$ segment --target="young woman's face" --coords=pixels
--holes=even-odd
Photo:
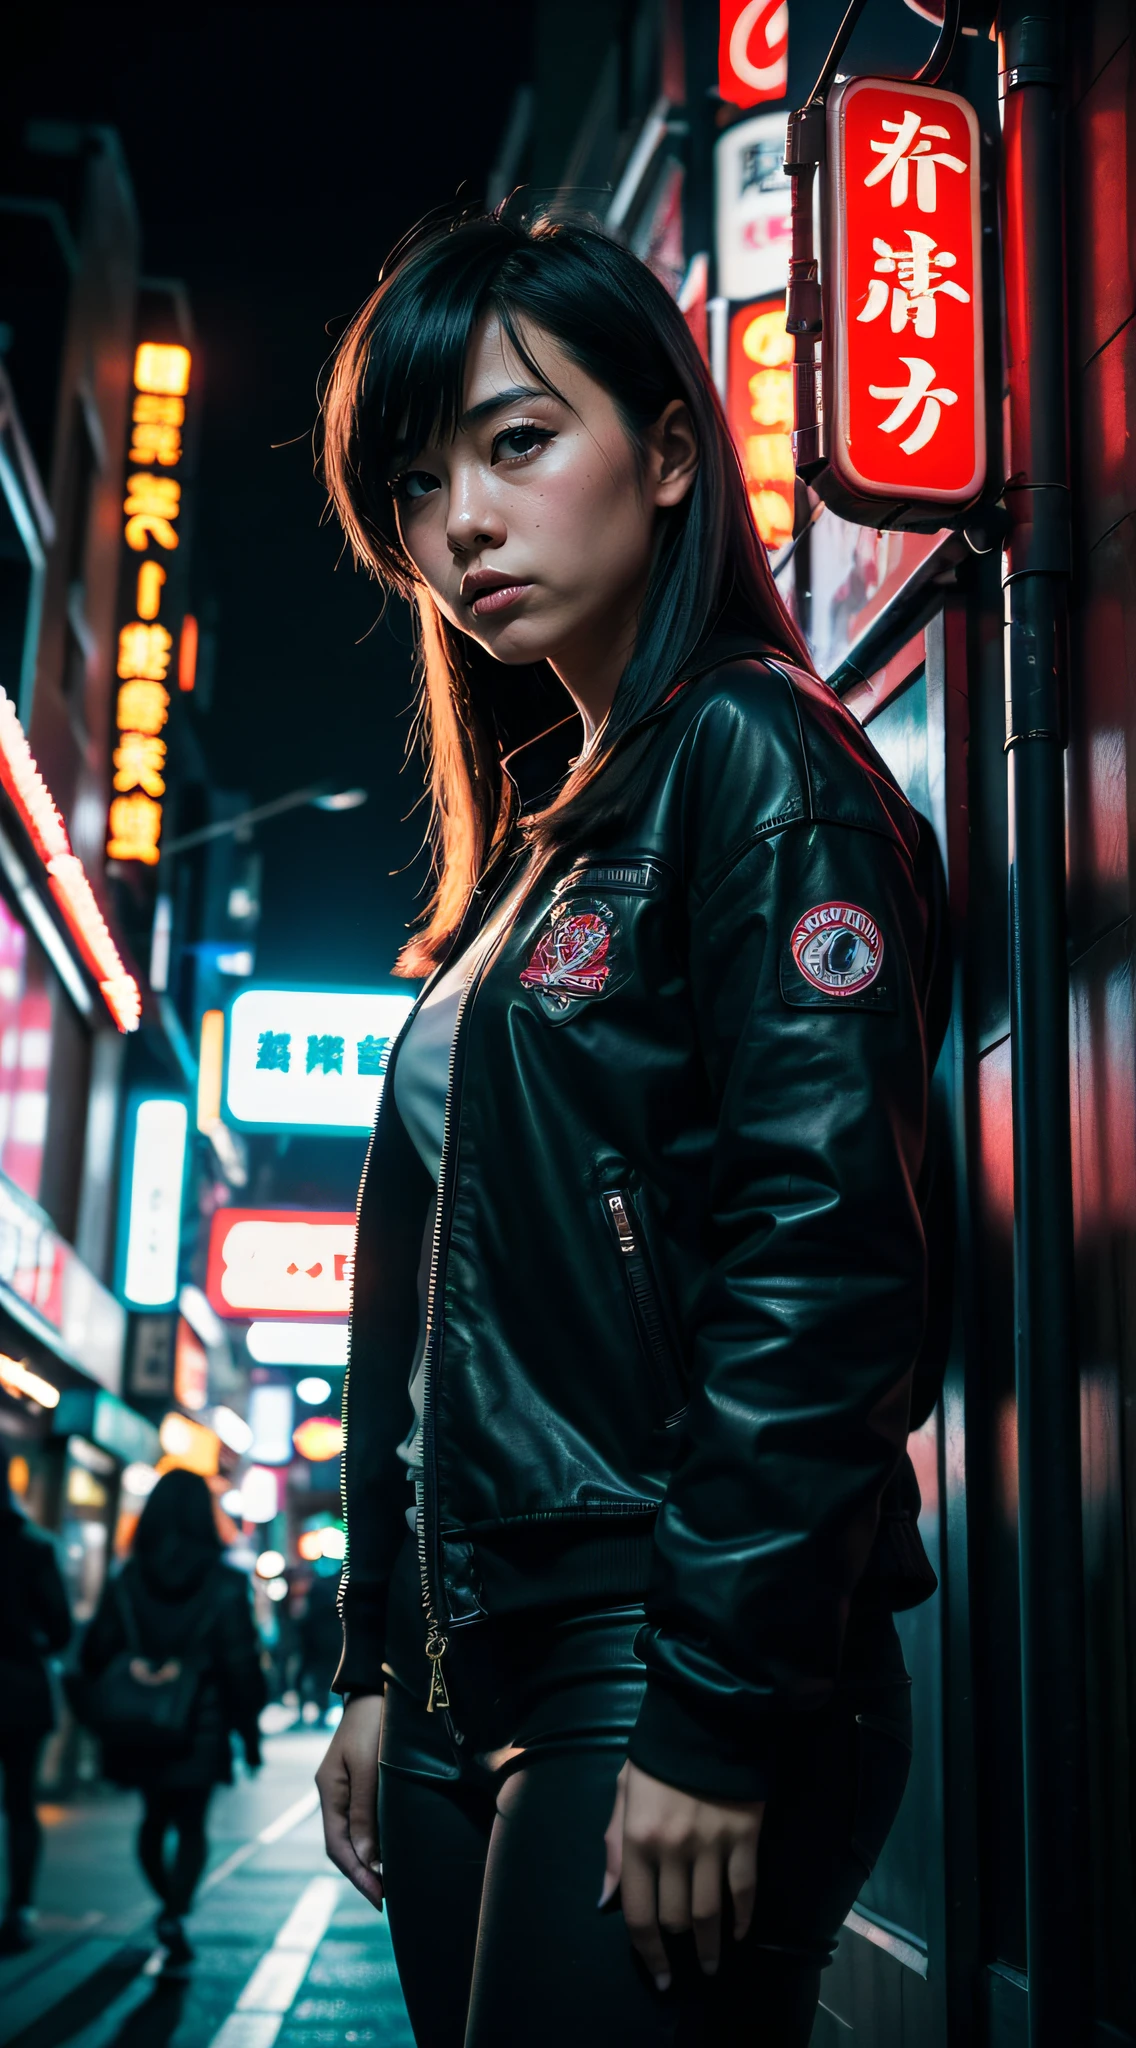
[[[658,510],[683,498],[694,474],[696,450],[685,407],[675,400],[650,432],[645,463],[636,452],[609,393],[576,365],[551,336],[539,329],[525,331],[524,342],[562,398],[541,387],[520,359],[494,316],[474,332],[468,356],[463,414],[453,440],[410,452],[394,480],[397,517],[402,544],[444,616],[505,664],[550,660],[562,673],[634,634],[636,617],[647,585]]]

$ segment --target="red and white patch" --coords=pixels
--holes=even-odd
[[[874,920],[858,906],[833,901],[813,907],[800,918],[789,941],[794,962],[807,983],[836,998],[860,994],[875,982],[882,967],[884,948],[882,936]]]
[[[561,916],[539,941],[528,964],[519,977],[522,985],[559,998],[599,996],[611,971],[607,958],[611,937],[610,925],[595,911],[587,911]]]

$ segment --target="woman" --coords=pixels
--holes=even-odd
[[[139,1520],[128,1563],[107,1585],[82,1647],[82,1669],[94,1678],[136,1641],[152,1666],[192,1659],[200,1671],[186,1750],[172,1759],[154,1762],[125,1747],[104,1741],[103,1770],[115,1783],[139,1787],[144,1801],[137,1851],[144,1874],[161,1903],[156,1932],[175,1964],[193,1960],[182,1924],[207,1859],[206,1815],[214,1786],[232,1780],[230,1729],[239,1733],[250,1770],[260,1766],[258,1714],[266,1696],[247,1583],[225,1565],[208,1486],[200,1476],[177,1468],[165,1474],[152,1490]],[[168,1859],[165,1846],[172,1835],[174,1848]]]
[[[934,1586],[910,1516],[918,1497],[904,1455],[927,1284],[921,1206],[929,1066],[941,1035],[940,888],[932,843],[855,722],[816,678],[754,536],[739,470],[711,383],[677,309],[649,271],[595,230],[485,218],[420,232],[404,246],[341,342],[324,398],[324,460],[332,499],[359,560],[418,607],[438,886],[398,970],[431,976],[392,1054],[360,1196],[346,1427],[345,1713],[319,1773],[328,1853],[377,1907],[386,1897],[409,2015],[422,2048],[808,2041],[823,1965],[899,1805],[911,1747],[908,1684],[890,1611]]]
[[[21,1953],[32,1946],[31,1899],[41,1838],[34,1800],[42,1742],[54,1725],[54,1706],[44,1658],[64,1648],[71,1634],[71,1616],[51,1539],[35,1528],[13,1502],[9,1485],[9,1451],[0,1441],[0,1766],[3,1770],[8,1882],[6,1906],[0,1926],[0,1956]]]

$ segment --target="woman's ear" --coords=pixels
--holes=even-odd
[[[683,500],[691,487],[698,467],[699,451],[694,425],[687,405],[679,398],[668,403],[656,422],[648,428],[645,436],[649,453],[648,472],[653,503],[660,508],[674,507]]]

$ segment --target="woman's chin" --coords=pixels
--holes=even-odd
[[[474,636],[487,653],[504,665],[527,665],[547,660],[552,652],[553,641],[550,635],[533,621],[520,618],[514,620],[502,620],[499,625],[488,631],[483,629]]]

